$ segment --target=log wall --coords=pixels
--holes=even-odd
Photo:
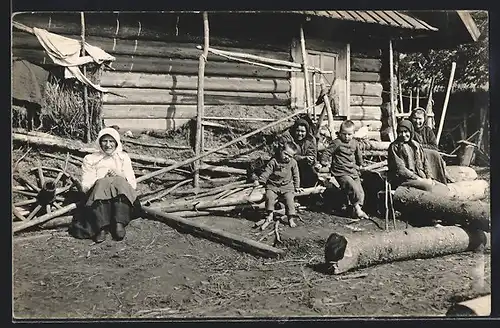
[[[382,66],[382,61],[380,57],[380,53],[374,49],[361,49],[355,45],[351,45],[350,78],[350,106],[349,111],[351,119],[358,125],[363,126],[368,126],[370,132],[380,131],[382,124],[382,111],[381,111],[383,87],[381,83],[380,71]]]
[[[144,20],[135,25],[125,19],[119,19],[119,23],[110,18],[97,20],[90,14],[86,27],[86,41],[113,55],[116,59],[111,65],[114,70],[106,69],[101,77],[101,86],[107,88],[115,94],[106,94],[103,98],[102,112],[105,125],[118,125],[123,130],[170,129],[177,128],[196,116],[198,59],[202,51],[195,47],[203,43],[200,36],[194,37],[185,33],[173,34],[171,30],[165,30],[171,23],[165,23],[162,30]],[[275,118],[272,112],[281,113],[285,110],[290,110],[290,73],[228,60],[222,57],[210,54],[205,69],[205,101],[211,116],[230,116],[227,111],[228,106],[244,107],[248,113],[253,107],[260,115],[264,112]],[[27,15],[14,15],[14,20],[30,27],[38,27],[79,40],[80,22],[78,15]],[[289,48],[279,44],[271,46],[264,43],[253,43],[243,40],[229,40],[223,37],[211,36],[210,40],[211,46],[231,51],[244,52],[281,60],[290,60]],[[20,56],[37,63],[47,64],[52,62],[45,53],[35,36],[14,29],[13,36],[13,56]],[[199,24],[202,29],[201,15],[198,14]],[[172,15],[164,17],[173,20]]]

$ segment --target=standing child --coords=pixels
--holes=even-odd
[[[364,191],[361,184],[359,167],[364,166],[361,150],[356,139],[353,138],[354,134],[354,123],[350,120],[346,120],[341,124],[337,139],[324,151],[320,163],[315,167],[319,169],[323,166],[328,167],[332,175],[338,182],[341,190],[346,193],[349,201],[353,208],[353,217],[357,219],[368,218],[368,215],[361,209],[364,202]]]
[[[273,210],[278,197],[283,197],[285,201],[285,208],[286,214],[289,219],[289,224],[291,228],[296,226],[295,218],[297,217],[295,209],[295,204],[294,200],[295,192],[301,192],[298,166],[294,156],[297,152],[297,147],[293,142],[288,142],[277,148],[277,154],[271,159],[262,173],[255,182],[256,186],[261,183],[265,185],[266,215],[266,222],[273,222]]]

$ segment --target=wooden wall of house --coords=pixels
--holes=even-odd
[[[357,126],[369,126],[370,137],[379,139],[382,125],[382,111],[381,111],[383,87],[381,83],[381,78],[380,74],[382,63],[379,50],[375,49],[364,49],[352,43],[350,57],[350,106],[349,110],[350,118],[354,121]]]
[[[106,15],[86,14],[86,42],[103,49],[117,58],[112,64],[113,70],[106,69],[101,78],[101,85],[120,95],[108,94],[104,95],[102,113],[106,125],[117,125],[121,128],[133,130],[172,129],[180,126],[196,116],[198,60],[201,51],[195,47],[202,44],[202,15],[187,14],[181,15],[167,14],[144,17],[110,14]],[[268,113],[272,118],[274,112],[279,113],[289,109],[290,99],[290,80],[288,72],[271,70],[266,68],[228,60],[219,56],[209,55],[205,71],[205,114],[215,116],[223,116],[227,107],[244,108],[249,116],[258,116],[262,113]],[[238,31],[225,31],[226,26],[211,17],[211,46],[233,51],[242,51],[275,59],[290,60],[289,44],[265,40],[257,42],[242,38],[238,40],[230,35]],[[74,14],[15,15],[13,20],[31,27],[38,27],[76,39],[80,38],[80,17]],[[44,63],[51,62],[34,36],[13,30],[13,55],[23,57],[35,62]],[[235,23],[235,30],[243,28]]]

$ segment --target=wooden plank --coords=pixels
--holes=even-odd
[[[147,207],[143,207],[143,211],[146,217],[163,222],[176,229],[180,228],[184,231],[188,231],[194,235],[203,237],[215,241],[220,242],[234,248],[257,255],[267,257],[276,257],[285,254],[283,250],[231,233],[218,229],[193,221],[179,217],[170,213],[167,213]]]
[[[134,40],[114,38],[110,37],[87,36],[85,41],[92,45],[96,46],[113,55],[134,55],[196,60],[202,52],[196,48],[200,43],[155,41],[138,39]],[[35,36],[22,32],[14,30],[12,34],[12,48],[43,49]],[[290,61],[290,54],[285,52],[233,47],[219,47],[219,49],[241,52],[262,56],[273,59]],[[212,54],[208,54],[208,61],[227,61],[227,58]],[[71,34],[63,36],[78,40],[80,36]]]
[[[351,70],[355,71],[366,72],[380,72],[382,66],[382,62],[380,59],[364,58],[357,58],[353,57],[352,59],[351,57]]]
[[[103,102],[107,104],[197,104],[197,90],[179,90],[135,88],[109,88],[109,91],[118,93],[124,97],[106,93],[103,97]],[[232,104],[247,105],[289,105],[289,96],[285,93],[263,93],[241,92],[205,91],[205,103],[208,105],[228,105]]]
[[[169,130],[174,130],[188,123],[190,119],[129,119],[109,118],[104,120],[104,125],[109,126],[116,125],[120,127],[120,129],[125,131],[129,130],[133,132],[139,132],[151,130],[160,130],[164,131]]]
[[[142,73],[130,72],[122,72],[104,71],[100,79],[102,87],[121,87],[144,88],[177,89],[196,89],[197,81],[197,77],[194,75],[189,76],[185,75],[163,74]],[[268,92],[290,92],[290,83],[288,79],[268,78],[259,79],[255,78],[219,77],[205,77],[205,90],[224,91]]]
[[[351,120],[380,120],[382,116],[382,114],[381,107],[377,106],[351,106],[350,108],[350,112]]]
[[[350,85],[350,91],[351,95],[355,95],[374,96],[381,97],[383,89],[382,83],[357,82],[351,82]]]
[[[350,105],[353,106],[378,106],[382,105],[382,99],[381,97],[367,96],[351,96]]]
[[[351,69],[351,82],[380,82],[381,80],[380,74],[375,72],[364,72],[352,71]]]
[[[196,115],[196,105],[182,105],[176,104],[158,105],[138,104],[134,105],[124,104],[103,104],[102,109],[102,116],[106,119],[116,118],[139,119],[139,118],[146,119],[154,119],[158,118],[169,119],[179,119],[194,118]]]

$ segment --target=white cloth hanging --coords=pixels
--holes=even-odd
[[[79,65],[83,65],[91,62],[95,62],[101,64],[106,61],[114,61],[116,58],[101,49],[85,42],[84,48],[88,55],[82,57],[80,56],[81,48],[81,42],[77,40],[52,33],[44,29],[34,27],[33,30],[36,37],[54,63],[65,67],[64,78],[75,78],[101,92],[107,93],[108,90],[93,83],[79,70]]]

